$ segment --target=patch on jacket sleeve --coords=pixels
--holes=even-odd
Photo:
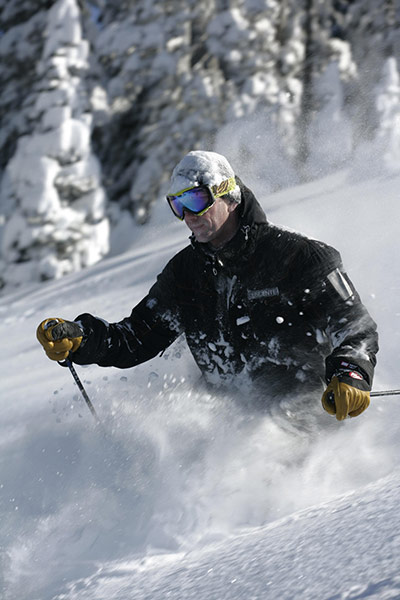
[[[335,290],[344,301],[350,299],[353,295],[353,291],[349,283],[342,272],[337,268],[327,275],[327,278]]]
[[[254,300],[266,298],[270,297],[279,296],[280,292],[278,287],[274,287],[270,288],[266,288],[258,290],[248,290],[247,294],[249,300]]]

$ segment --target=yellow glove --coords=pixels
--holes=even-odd
[[[75,352],[79,347],[83,338],[83,332],[77,323],[58,318],[43,320],[38,327],[36,333],[37,338],[43,347],[47,355],[51,360],[62,361],[68,357],[70,352]]]
[[[336,419],[340,421],[345,419],[347,416],[354,417],[360,415],[363,411],[367,409],[370,403],[370,392],[366,391],[360,390],[339,380],[336,376],[334,376],[325,391],[322,397],[322,404],[324,409],[331,415],[336,415]]]

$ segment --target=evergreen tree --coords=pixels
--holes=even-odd
[[[337,63],[331,62],[315,83],[314,100],[315,110],[310,121],[307,133],[307,144],[309,151],[305,167],[309,178],[317,178],[346,165],[352,153],[353,143],[351,124],[346,115],[344,103],[343,85],[340,76],[339,68]]]
[[[108,251],[108,222],[105,216],[105,196],[101,186],[99,165],[90,148],[91,118],[83,75],[88,68],[88,43],[82,39],[79,10],[75,0],[57,0],[46,14],[44,25],[45,37],[40,59],[36,65],[37,79],[26,104],[27,131],[18,136],[15,152],[7,164],[2,178],[1,197],[8,208],[2,245],[1,276],[3,283],[37,280],[58,277],[97,262]]]
[[[376,89],[376,107],[378,115],[379,124],[374,145],[374,158],[386,172],[392,174],[400,172],[400,79],[397,64],[394,57],[390,57],[385,62],[381,80]]]
[[[139,224],[149,221],[152,204],[165,192],[172,167],[189,149],[216,149],[224,153],[257,190],[274,190],[339,167],[344,156],[350,158],[355,147],[366,139],[380,145],[383,157],[385,143],[396,157],[397,136],[395,61],[387,62],[377,104],[372,94],[387,59],[399,53],[399,10],[394,0],[377,3],[373,0],[304,0],[300,4],[294,0],[125,0],[113,3],[105,0],[0,0],[0,82],[2,87],[0,141],[0,284],[60,276],[95,262],[107,253],[109,233],[108,217],[114,227],[128,209]]]
[[[211,3],[191,3],[175,0],[163,3],[144,0],[135,3],[107,4],[103,12],[103,26],[96,40],[95,50],[103,67],[110,109],[108,121],[96,129],[94,138],[103,167],[105,180],[111,200],[118,200],[120,206],[132,208],[139,223],[148,220],[151,203],[157,198],[162,184],[173,166],[187,150],[202,146],[218,127],[222,115],[221,92],[222,78],[215,59],[208,53],[205,43],[207,20],[212,9]]]

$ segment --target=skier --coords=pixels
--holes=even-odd
[[[339,253],[327,244],[270,224],[256,198],[235,173],[225,157],[214,152],[192,151],[187,154],[173,170],[167,201],[175,217],[185,222],[191,231],[190,244],[170,260],[144,299],[120,322],[110,324],[89,314],[82,314],[73,321],[46,319],[38,326],[37,336],[50,360],[62,361],[68,357],[75,363],[128,368],[153,358],[168,347],[182,333],[206,383],[219,388],[230,389],[249,383],[268,398],[290,394],[322,395],[322,407],[339,420],[362,413],[369,405],[378,341],[376,327],[343,267]]]

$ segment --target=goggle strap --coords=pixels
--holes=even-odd
[[[215,197],[219,197],[228,193],[234,190],[236,186],[236,182],[235,177],[232,177],[223,181],[218,185],[210,186],[211,191]],[[170,197],[178,197],[182,195],[186,192],[190,190],[195,189],[191,186],[180,191],[174,194],[171,194]]]
[[[211,189],[215,197],[220,197],[234,190],[236,186],[236,182],[235,177],[232,177],[228,179],[223,181],[218,185],[211,186]]]

